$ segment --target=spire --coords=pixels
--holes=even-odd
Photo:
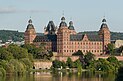
[[[102,23],[106,23],[106,22],[105,15],[102,21]]]
[[[33,24],[32,23],[31,17],[28,22],[29,24]]]

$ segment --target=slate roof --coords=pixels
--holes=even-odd
[[[70,41],[81,41],[83,39],[84,35],[80,34],[75,34],[77,35],[70,35]]]
[[[53,42],[57,41],[57,35],[44,35],[42,36],[36,36],[36,37],[33,42],[52,42],[55,41]]]
[[[91,41],[101,41],[101,37],[100,39],[99,35],[89,34],[87,34],[88,39]]]
[[[84,34],[77,34],[75,35],[70,35],[70,41],[82,41],[82,40],[84,36]],[[86,34],[88,38],[88,40],[93,41],[101,41],[101,40],[99,36],[100,35],[90,34]]]

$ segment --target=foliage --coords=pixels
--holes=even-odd
[[[2,68],[6,71],[5,73],[13,74],[14,73],[19,75],[24,73],[30,69],[31,69],[33,65],[32,61],[33,63],[33,58],[32,54],[28,53],[27,49],[20,47],[16,45],[12,45],[14,44],[11,45],[6,48],[2,47],[0,49],[0,68]],[[2,73],[0,72],[0,74],[4,74]],[[1,72],[1,69],[0,70]]]
[[[12,53],[8,52],[6,49],[1,47],[0,50],[0,60],[9,60],[13,58],[13,57]]]
[[[123,67],[119,68],[115,81],[122,81],[123,79]]]
[[[0,68],[0,76],[6,76],[6,72],[4,68]]]
[[[60,61],[58,60],[54,60],[53,63],[52,67],[53,66],[55,68],[61,68],[61,65],[64,69],[66,67],[65,62]]]
[[[90,65],[89,64],[89,69],[93,71],[100,71],[107,72],[111,72],[115,71],[115,69],[110,63],[110,62],[105,59],[99,58],[98,60],[92,61]]]
[[[24,33],[16,31],[8,30],[0,30],[0,40],[1,38],[3,42],[5,42],[11,39],[14,41],[23,41],[24,39]]]
[[[85,66],[89,66],[90,63],[95,60],[95,55],[90,52],[87,52],[84,57]]]
[[[81,59],[76,60],[74,63],[74,68],[75,66],[78,70],[78,72],[81,72],[82,70],[82,64],[80,60]]]
[[[43,47],[45,46],[41,44],[40,47],[37,48],[37,47],[32,44],[27,44],[20,46],[28,50],[28,53],[32,54],[35,59],[46,59],[50,60],[50,59],[53,55],[52,51],[48,51]]]
[[[108,60],[113,67],[114,65],[115,70],[117,71],[120,66],[120,63],[116,57],[112,56],[111,56],[107,58],[107,62]]]
[[[84,56],[84,55],[81,50],[79,50],[71,55],[75,56]]]
[[[72,68],[73,66],[73,62],[71,58],[69,57],[68,57],[66,62],[66,66],[69,66],[67,67]]]
[[[110,43],[107,45],[106,54],[115,55],[115,52],[114,48],[116,47],[113,46],[115,45]]]
[[[10,60],[9,64],[12,64],[14,68],[15,73],[19,75],[24,73],[26,70],[24,64],[18,60],[14,59]]]
[[[27,71],[31,69],[33,66],[32,62],[28,59],[30,58],[22,58],[24,59],[20,59],[20,60],[24,65],[25,66]]]
[[[12,44],[8,46],[7,50],[11,53],[12,53],[15,59],[17,59],[28,58],[28,54],[27,50],[16,45]]]

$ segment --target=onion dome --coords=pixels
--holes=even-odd
[[[102,21],[102,22],[106,22],[106,21],[105,17]]]
[[[101,29],[102,28],[108,28],[108,24],[107,26],[106,21],[105,17],[102,21]]]
[[[70,20],[68,29],[73,30],[74,30],[73,22],[71,21]]]
[[[65,17],[62,17],[61,20],[60,27],[66,27],[67,25],[65,21]]]
[[[34,29],[34,27],[32,23],[32,21],[33,20],[29,19],[27,27],[27,29]]]

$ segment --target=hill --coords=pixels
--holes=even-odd
[[[4,43],[5,42],[9,40],[18,41],[23,41],[24,39],[24,32],[20,32],[11,30],[0,30],[0,41],[1,39]],[[111,40],[115,40],[119,39],[123,40],[123,33],[117,32],[111,32]],[[87,31],[83,32],[79,32],[79,34],[85,34],[83,33],[92,34],[98,34],[98,31]],[[43,35],[43,33],[37,33],[37,35]]]
[[[5,42],[9,40],[17,41],[21,41],[24,40],[24,34],[25,33],[16,31],[8,30],[0,30],[0,41],[1,39],[4,43]]]

